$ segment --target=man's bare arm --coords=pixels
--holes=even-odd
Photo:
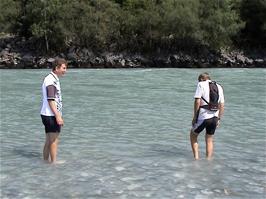
[[[54,114],[58,125],[63,126],[64,122],[61,115],[58,111],[56,107],[56,104],[54,100],[48,100],[49,105],[51,109]]]

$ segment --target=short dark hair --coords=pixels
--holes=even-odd
[[[200,74],[198,78],[198,81],[203,81],[210,80],[211,79],[209,73],[205,72],[201,74]]]
[[[53,65],[52,69],[55,70],[57,66],[58,67],[59,67],[63,64],[65,64],[67,67],[67,61],[65,59],[61,58],[56,58],[53,64]]]

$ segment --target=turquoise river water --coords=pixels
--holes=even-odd
[[[1,141],[0,166],[0,198],[9,199],[19,198],[36,199],[86,198],[135,199],[169,199],[242,198],[265,198],[266,192],[266,69],[114,69],[70,69],[61,80],[63,99],[63,111],[65,124],[60,135],[58,159],[62,164],[47,164],[42,159],[42,152],[45,136],[39,113],[41,101],[41,84],[44,77],[50,70],[0,70],[1,86],[1,122],[0,137]],[[205,71],[209,72],[214,80],[222,84],[225,92],[225,113],[215,134],[215,148],[213,161],[205,160],[205,149],[204,132],[199,138],[201,160],[197,161],[193,160],[189,139],[193,106],[193,99],[198,75]]]

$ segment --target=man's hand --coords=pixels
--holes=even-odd
[[[58,111],[56,107],[55,101],[53,100],[48,100],[49,105],[51,109],[55,116],[57,124],[60,126],[63,126],[64,124],[64,122],[61,115]]]
[[[194,117],[193,117],[192,121],[192,125],[193,127],[196,122],[196,118]]]
[[[56,116],[56,121],[59,126],[63,126],[64,124],[64,122],[60,114]]]
[[[218,119],[217,123],[216,128],[219,128],[220,124],[220,119]]]

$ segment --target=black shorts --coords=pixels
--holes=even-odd
[[[47,116],[41,115],[42,121],[45,127],[45,132],[48,133],[60,133],[61,127],[61,126],[57,124],[55,117],[56,116]]]
[[[197,125],[197,127],[193,129],[194,132],[198,134],[203,130],[204,130],[205,127],[206,129],[206,134],[213,135],[215,132],[217,125],[218,119],[217,117],[213,117],[213,118],[203,120],[202,123],[201,121],[197,121],[201,123],[199,124],[195,124]]]

